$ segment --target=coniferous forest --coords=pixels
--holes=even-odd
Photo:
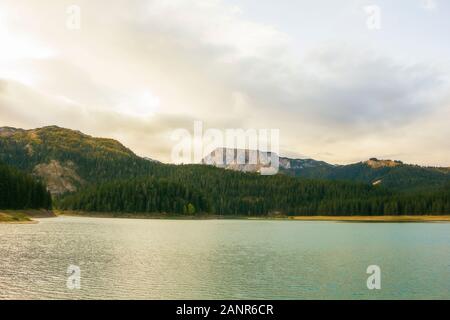
[[[256,216],[279,215],[439,215],[450,214],[450,168],[426,168],[398,164],[394,167],[386,166],[375,169],[363,163],[333,167],[332,173],[310,175],[311,171],[301,171],[302,175],[280,173],[274,176],[262,176],[257,173],[235,171],[204,165],[177,165],[165,164],[141,158],[115,140],[91,137],[80,132],[53,126],[32,130],[5,128],[0,132],[0,160],[6,164],[0,167],[0,208],[50,208],[51,198],[42,183],[34,179],[35,174],[49,184],[58,182],[58,193],[53,193],[54,207],[65,210],[129,213],[160,213],[190,215],[230,215]],[[384,182],[375,186],[370,182],[381,178]],[[61,187],[69,185],[74,188],[60,191]]]
[[[62,209],[105,212],[122,212],[190,214],[236,215],[263,216],[280,214],[287,215],[414,215],[433,214],[438,215],[450,213],[450,188],[445,188],[426,193],[397,193],[384,188],[360,183],[322,180],[310,180],[290,177],[283,175],[270,176],[228,171],[221,169],[196,165],[187,165],[183,166],[174,166],[167,172],[156,174],[151,177],[105,183],[91,187],[77,193],[65,196],[58,203]],[[164,174],[164,178],[158,176]]]
[[[0,163],[0,209],[51,209],[52,205],[52,199],[50,194],[47,190],[45,185],[30,175],[21,172],[15,169]]]

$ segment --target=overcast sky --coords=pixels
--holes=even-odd
[[[170,161],[171,133],[178,128],[192,129],[194,120],[202,120],[206,128],[280,129],[281,154],[289,156],[305,156],[334,163],[345,164],[374,157],[395,159],[426,165],[450,166],[450,18],[450,2],[441,0],[344,0],[340,1],[326,0],[191,0],[127,1],[79,0],[0,0],[0,125],[27,128],[54,125],[76,129],[92,135],[116,138],[138,154],[163,161]],[[77,4],[81,10],[81,29],[68,28],[74,25],[66,8]],[[364,9],[369,6],[380,8],[380,21]]]

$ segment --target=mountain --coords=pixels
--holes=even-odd
[[[330,169],[334,167],[334,166],[325,162],[311,159],[292,159],[284,157],[281,157],[275,153],[252,150],[225,148],[217,148],[204,158],[201,163],[206,165],[210,165],[221,168],[238,171],[247,172],[261,172],[261,169],[270,167],[270,160],[272,155],[278,158],[280,171],[286,173],[296,175],[293,173],[314,168],[318,171]]]
[[[163,164],[148,158],[141,158],[117,141],[112,139],[96,138],[77,131],[53,126],[28,130],[6,127],[0,128],[0,161],[41,178],[45,181],[52,194],[63,194],[67,192],[74,192],[85,186],[113,180],[155,176],[163,177],[184,171],[183,166]],[[294,159],[280,156],[279,161],[280,174],[309,179],[342,180],[371,184],[401,191],[421,191],[434,190],[450,185],[450,169],[418,166],[405,164],[399,161],[371,159],[367,161],[348,165],[334,165],[312,159]],[[270,158],[272,153],[222,148],[215,151],[203,159],[202,163],[235,171],[250,172],[260,172],[263,167],[267,166],[265,160]],[[233,161],[222,164],[218,160],[222,151],[223,158],[230,154]],[[248,160],[254,157],[258,160],[250,165]]]
[[[373,157],[367,161],[346,165],[333,165],[325,162],[312,159],[294,159],[283,157],[279,157],[279,166],[280,172],[288,175],[313,179],[342,180],[361,182],[376,185],[382,185],[390,189],[409,191],[416,191],[440,188],[450,183],[450,168],[428,167],[423,167],[416,165],[411,165],[395,160],[380,160]],[[249,164],[250,155],[261,154],[263,158],[270,157],[270,153],[251,150],[245,150],[225,148],[221,148],[215,150],[209,155],[203,159],[202,163],[211,165],[222,168],[239,171],[250,172],[259,172],[264,165],[259,159],[253,164]],[[219,157],[223,154],[223,158]]]
[[[93,212],[138,213],[151,215],[156,213],[165,214],[240,216],[316,215],[421,215],[430,214],[437,215],[450,214],[450,188],[444,188],[432,192],[412,193],[398,193],[382,187],[360,183],[324,180],[313,180],[283,175],[264,176],[256,173],[246,173],[201,165],[183,165],[170,167],[162,175],[159,169],[152,177],[130,179],[100,183],[64,197],[58,203],[58,207],[64,210],[72,210]]]
[[[213,167],[220,164],[207,159],[203,162],[213,165],[174,165],[164,164],[140,157],[115,140],[92,137],[77,131],[52,126],[31,130],[16,129],[8,127],[0,128],[0,161],[34,175],[45,181],[56,200],[56,206],[63,209],[94,211],[168,213],[189,214],[250,215],[300,214],[345,215],[422,214],[439,214],[450,213],[449,172],[444,168],[428,168],[406,165],[400,162],[372,159],[367,162],[344,166],[337,166],[310,159],[298,159],[280,158],[281,175],[263,176],[257,173],[240,171],[259,171],[264,164],[263,160],[272,154],[262,153],[253,167],[240,167],[240,160],[227,169]],[[251,152],[238,152],[244,159],[252,156]],[[410,191],[402,194],[397,190]]]
[[[61,128],[54,126],[50,126],[36,129],[26,130],[7,127],[0,128],[0,161],[42,178],[46,182],[51,194],[60,194],[77,191],[81,186],[113,179],[138,176],[149,171],[156,163],[139,157],[114,139],[95,138],[77,131]]]
[[[401,161],[385,160],[380,160],[372,157],[370,160],[348,165],[335,166],[329,170],[319,171],[314,169],[294,172],[296,176],[334,180],[358,181],[375,185],[381,185],[392,190],[407,191],[422,191],[438,189],[447,185],[450,183],[450,172],[447,168],[427,167],[423,167],[416,165],[405,164]]]

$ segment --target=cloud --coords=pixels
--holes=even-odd
[[[18,39],[25,39],[18,48],[36,48],[35,54],[13,56],[0,53],[0,120],[3,125],[30,127],[55,124],[83,131],[90,134],[117,138],[140,154],[164,161],[170,161],[170,133],[177,128],[192,128],[194,120],[203,120],[206,127],[223,129],[230,128],[273,128],[281,130],[281,148],[287,152],[303,154],[337,163],[359,160],[372,156],[392,155],[401,152],[402,160],[434,164],[450,164],[450,154],[441,151],[444,142],[439,138],[450,133],[441,120],[449,113],[448,66],[425,63],[406,63],[384,55],[378,51],[349,45],[319,44],[314,48],[297,53],[295,39],[271,25],[252,22],[240,7],[229,5],[220,0],[166,1],[66,1],[46,0],[33,2],[20,0],[4,0],[0,6],[0,12],[7,13],[6,28]],[[81,7],[81,30],[66,29],[66,7],[73,4]],[[420,135],[423,130],[430,130],[434,124],[433,133]],[[36,54],[44,50],[48,55]]]
[[[432,11],[436,10],[438,5],[437,4],[436,0],[421,0],[422,4],[421,4],[424,9],[428,11]]]

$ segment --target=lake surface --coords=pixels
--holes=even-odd
[[[355,223],[280,221],[210,220],[191,221],[175,220],[147,220],[60,217],[40,220],[38,225],[12,225],[0,224],[0,299],[246,299],[450,299],[450,223]],[[378,265],[381,269],[381,290],[368,290],[366,269],[370,265]],[[68,265],[79,266],[81,271],[81,289],[67,289]]]

